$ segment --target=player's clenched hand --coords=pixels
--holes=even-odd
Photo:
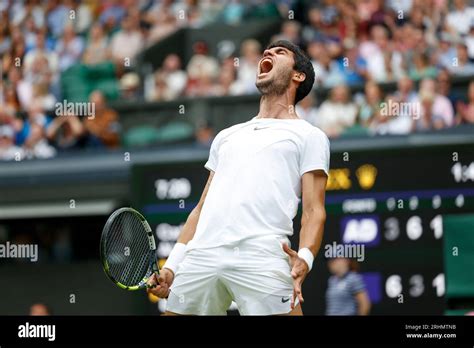
[[[150,287],[146,290],[159,298],[167,298],[169,294],[171,285],[174,279],[174,274],[171,270],[167,268],[160,269],[159,276],[153,274],[147,282]]]
[[[301,291],[302,284],[309,270],[309,268],[305,260],[298,256],[298,253],[290,248],[287,244],[283,243],[283,250],[289,255],[290,261],[291,271],[291,275],[293,279],[294,292],[291,301],[291,307],[293,310],[295,302],[297,296],[299,300],[302,304],[304,301],[302,294],[302,289]]]

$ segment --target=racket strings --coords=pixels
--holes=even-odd
[[[106,249],[110,273],[115,280],[127,286],[133,286],[139,284],[142,279],[146,276],[149,270],[149,265],[150,255],[153,251],[150,250],[147,236],[141,221],[136,215],[130,212],[123,212],[117,216],[112,222],[110,226],[107,238]]]

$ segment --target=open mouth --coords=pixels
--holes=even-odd
[[[261,60],[259,67],[259,75],[265,74],[269,73],[272,69],[273,67],[273,63],[271,59],[269,58],[265,58]]]

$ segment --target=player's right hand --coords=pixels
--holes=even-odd
[[[172,283],[174,279],[174,274],[171,270],[167,268],[160,269],[159,276],[154,273],[146,283],[150,286],[147,290],[147,292],[151,293],[156,296],[160,298],[167,298],[169,294]]]

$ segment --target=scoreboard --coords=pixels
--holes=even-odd
[[[355,244],[363,246],[363,257],[360,261],[360,272],[364,280],[373,305],[371,314],[387,314],[430,315],[443,314],[445,309],[445,284],[443,264],[443,215],[474,212],[474,144],[459,144],[420,147],[341,151],[332,152],[326,199],[327,218],[322,246],[312,271],[305,281],[303,288],[305,300],[304,310],[306,314],[325,314],[325,293],[329,275],[324,254],[325,246],[337,244]],[[203,166],[207,158],[190,158],[186,161],[161,163],[134,164],[132,168],[132,205],[145,215],[155,232],[158,242],[158,254],[163,263],[169,254],[189,213],[198,202],[209,173]],[[294,221],[294,234],[291,245],[298,246],[300,211]]]

